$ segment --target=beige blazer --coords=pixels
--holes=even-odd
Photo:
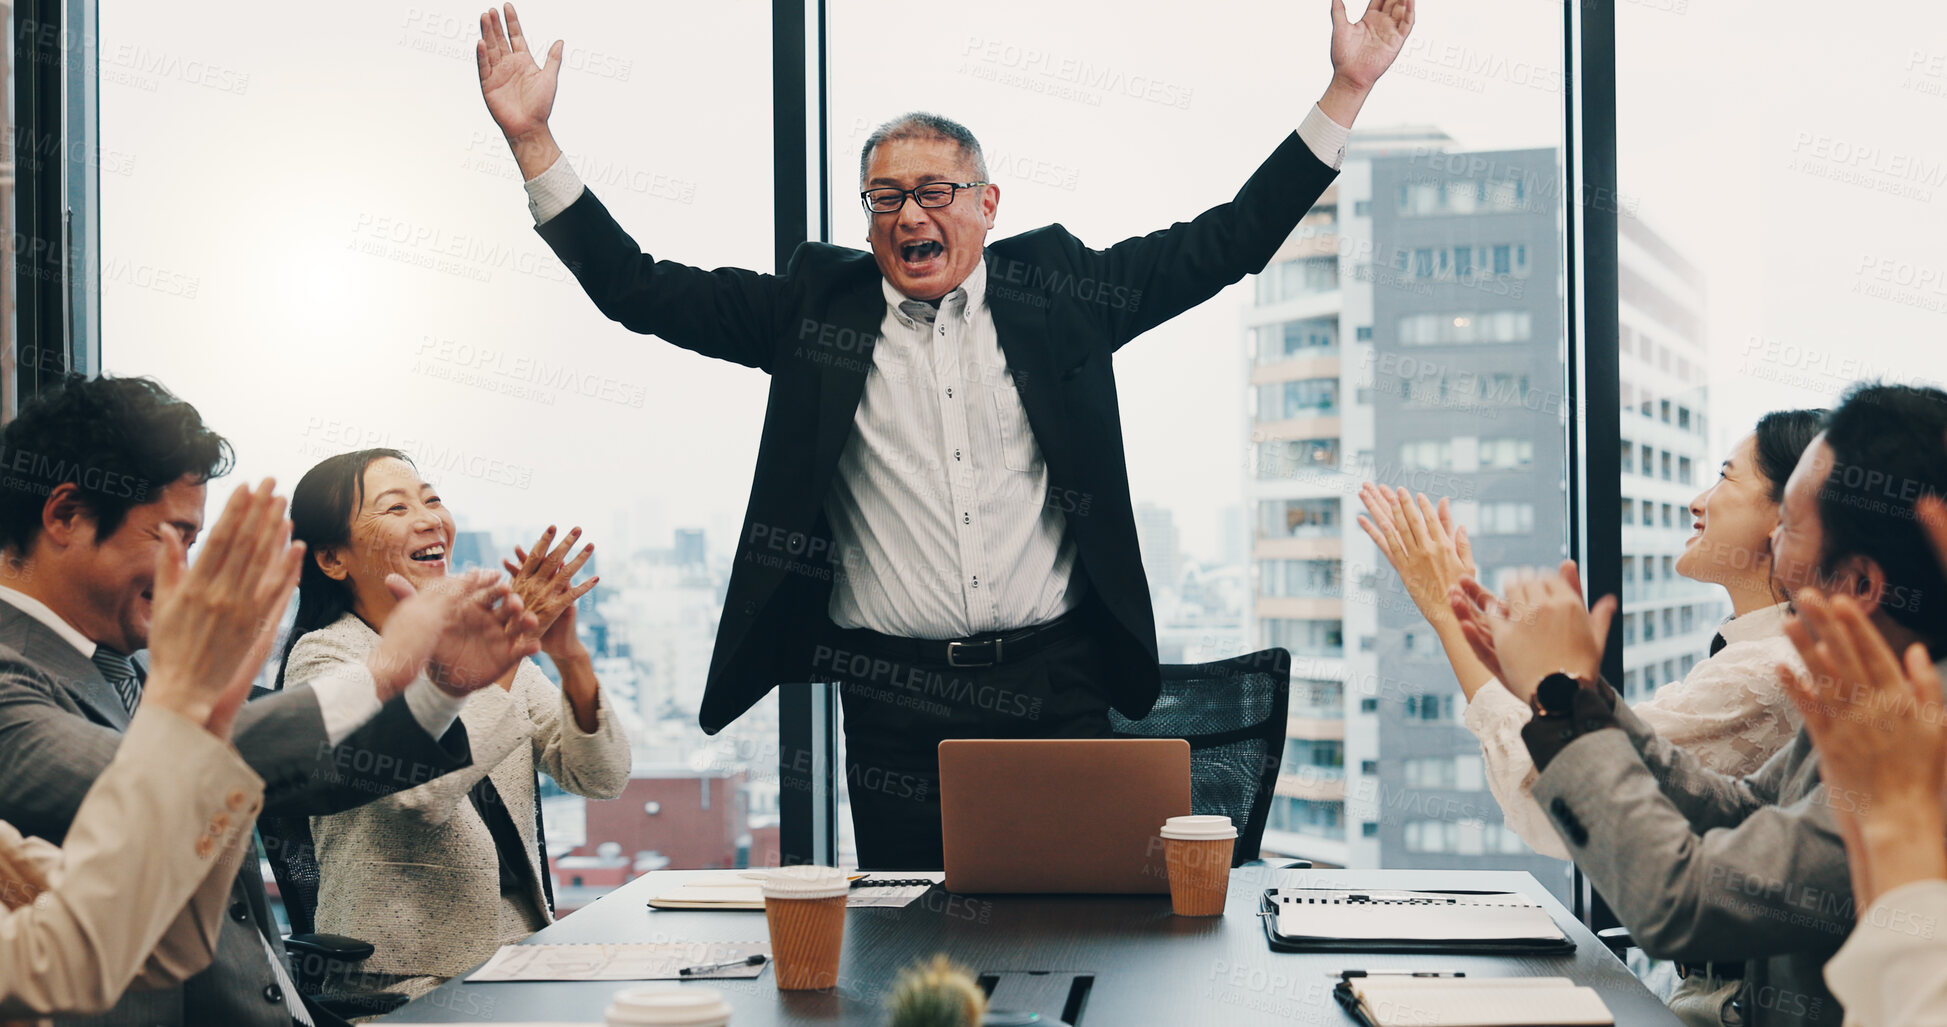
[[[1883,894],[1860,918],[1845,944],[1823,969],[1829,988],[1844,1006],[1846,1027],[1947,1027],[1947,881],[1935,879],[1911,882]]]
[[[604,696],[598,702],[596,731],[581,733],[565,696],[530,659],[522,661],[511,688],[487,687],[468,700],[460,716],[472,745],[472,765],[349,811],[310,820],[321,872],[316,930],[361,938],[377,948],[359,969],[376,974],[452,977],[487,959],[500,943],[498,855],[490,830],[469,801],[468,793],[483,775],[490,775],[521,837],[528,861],[528,898],[541,923],[551,922],[542,890],[535,829],[535,774],[537,766],[568,791],[596,800],[619,797],[630,777],[630,747]],[[332,624],[303,636],[290,654],[287,678],[301,681],[338,661],[364,661],[380,638],[365,622],[348,613]]]
[[[10,909],[0,902],[0,1019],[35,1014],[93,1014],[108,1010],[129,989],[172,987],[211,964],[232,886],[263,802],[264,784],[230,745],[171,711],[140,705],[112,761],[85,795],[61,849],[0,823],[0,844],[40,870],[50,887],[32,902]]]

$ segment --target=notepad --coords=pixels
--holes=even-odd
[[[1419,978],[1381,976],[1353,980],[1341,984],[1334,992],[1343,1005],[1369,1027],[1597,1027],[1614,1024],[1614,1018],[1596,991],[1565,978]]]
[[[1394,951],[1399,952],[1572,952],[1574,945],[1542,906],[1519,893],[1280,888],[1265,891],[1266,932],[1274,950]]]
[[[685,980],[755,978],[763,972],[763,965],[737,965],[686,977],[679,972],[684,968],[743,959],[754,954],[771,955],[768,942],[697,941],[668,943],[524,944],[502,946],[485,964],[466,977],[468,983],[523,981],[598,981]]]
[[[764,910],[760,871],[732,876],[716,876],[686,883],[649,899],[646,904],[655,909],[709,910]],[[904,907],[944,878],[941,872],[899,872],[883,874],[863,874],[848,896],[847,907]],[[879,880],[888,881],[887,885],[878,884]]]

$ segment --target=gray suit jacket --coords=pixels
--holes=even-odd
[[[0,816],[22,832],[60,843],[88,789],[112,759],[130,719],[118,696],[90,660],[40,621],[0,601],[0,782]],[[342,811],[470,763],[465,730],[457,724],[441,740],[430,739],[398,697],[336,747],[329,746],[317,701],[307,687],[262,694],[239,712],[232,738],[241,756],[265,782],[264,812],[298,816]],[[256,859],[240,868],[212,965],[180,988],[127,994],[116,1007],[100,1017],[59,1021],[65,1024],[257,1027],[291,1027],[290,997],[278,989],[265,945],[281,960],[285,954],[268,905]]]
[[[1693,756],[1659,738],[1620,702],[1615,711],[1623,731],[1602,730],[1578,739],[1561,752],[1535,782],[1533,795],[1550,816],[1576,862],[1648,955],[1688,962],[1745,962],[1742,1004],[1749,1025],[1841,1025],[1843,1011],[1822,980],[1822,966],[1844,942],[1855,918],[1846,854],[1833,803],[1819,777],[1817,754],[1804,730],[1753,774],[1740,779],[1704,769]]]

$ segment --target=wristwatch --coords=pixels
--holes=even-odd
[[[1538,714],[1542,716],[1567,716],[1571,714],[1575,697],[1584,686],[1582,682],[1565,672],[1559,671],[1548,674],[1538,685],[1533,696]]]

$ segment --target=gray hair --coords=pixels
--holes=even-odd
[[[911,139],[937,139],[955,143],[965,157],[972,162],[980,179],[984,181],[989,177],[979,142],[965,126],[939,115],[925,112],[911,112],[887,121],[874,130],[862,147],[860,161],[860,183],[864,183],[874,149],[884,142]]]

